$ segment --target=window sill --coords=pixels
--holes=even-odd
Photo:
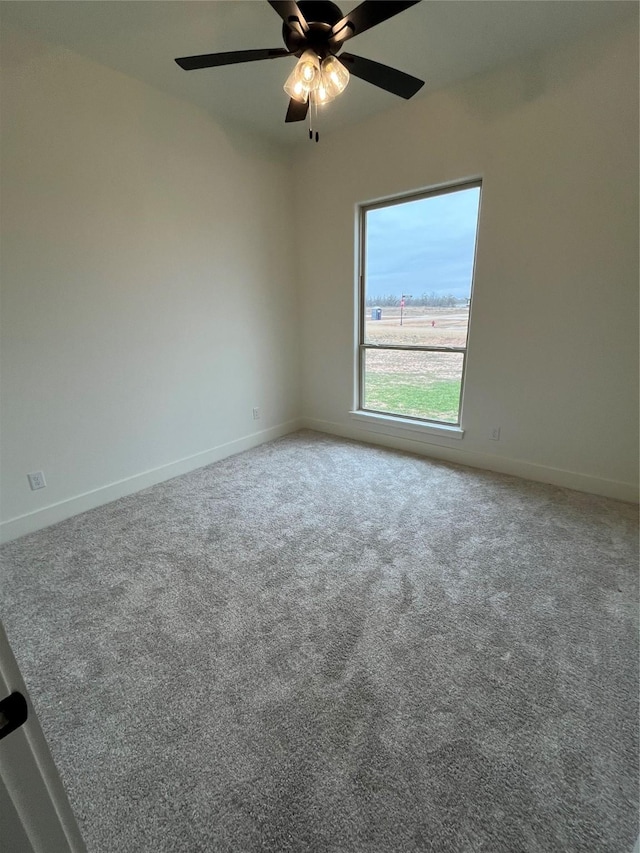
[[[351,417],[373,431],[407,438],[414,440],[424,440],[431,436],[436,437],[460,440],[464,437],[464,429],[458,426],[454,426],[425,423],[421,421],[402,418],[359,410],[350,411]]]

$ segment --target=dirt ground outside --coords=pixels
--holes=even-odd
[[[466,346],[469,311],[468,307],[452,308],[430,308],[422,306],[410,306],[403,309],[402,324],[400,326],[400,307],[382,308],[382,320],[371,320],[372,308],[366,308],[365,343],[434,346]],[[461,380],[463,355],[455,353],[433,353],[384,350],[367,350],[366,355],[366,373],[403,375],[408,380],[422,379],[428,384],[441,380]]]

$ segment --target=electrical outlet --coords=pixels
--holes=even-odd
[[[255,420],[259,420],[260,418],[260,411],[259,407],[254,407],[253,410],[253,419]]]
[[[500,432],[501,430],[499,426],[494,426],[491,431],[491,439],[497,441],[500,439]]]
[[[28,478],[31,490],[37,490],[46,487],[46,482],[43,471],[36,471],[38,472],[28,473]]]

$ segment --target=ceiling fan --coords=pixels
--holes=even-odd
[[[345,16],[337,6],[328,0],[267,0],[283,20],[282,35],[285,47],[281,48],[236,51],[177,58],[176,63],[186,71],[245,62],[292,56],[298,57],[299,61],[283,87],[290,97],[285,122],[298,122],[306,118],[310,105],[314,107],[327,103],[343,91],[348,82],[350,73],[363,80],[403,98],[409,99],[424,85],[424,81],[386,65],[349,53],[340,53],[345,42],[416,4],[419,0],[366,0]]]

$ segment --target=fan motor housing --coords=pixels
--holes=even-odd
[[[290,52],[299,57],[307,49],[312,49],[322,58],[336,52],[328,45],[332,27],[344,17],[338,6],[329,0],[299,0],[298,6],[305,18],[309,27],[308,31],[304,36],[290,28],[286,21],[282,27],[282,35],[286,47]]]

